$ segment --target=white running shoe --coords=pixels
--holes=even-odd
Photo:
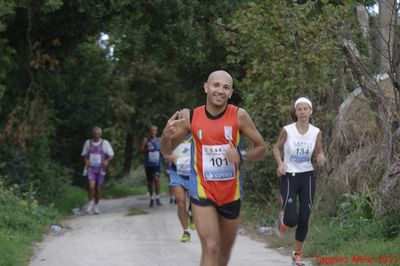
[[[302,254],[298,252],[293,251],[292,254],[292,265],[295,266],[304,266],[306,265],[305,261],[302,260]]]
[[[86,211],[89,215],[90,214],[93,212],[94,202],[92,201],[91,200],[88,204],[88,206]]]
[[[96,214],[100,214],[100,212],[98,204],[96,204],[94,208],[94,213]]]
[[[283,222],[283,212],[280,212],[279,217],[275,225],[274,229],[275,233],[279,238],[283,238],[286,237],[287,233],[288,233],[289,229]]]

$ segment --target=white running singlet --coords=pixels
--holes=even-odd
[[[311,160],[312,156],[315,146],[318,134],[320,132],[319,128],[309,124],[309,129],[304,135],[300,134],[296,127],[296,123],[292,123],[284,127],[287,133],[287,138],[284,144],[284,163],[286,172],[291,173],[299,173],[306,172],[314,170]]]

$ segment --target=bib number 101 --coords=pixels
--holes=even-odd
[[[227,165],[229,165],[228,161],[225,157],[223,158],[218,157],[216,158],[211,158],[210,161],[211,162],[213,167],[229,166]]]

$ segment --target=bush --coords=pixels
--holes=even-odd
[[[70,215],[73,208],[80,208],[87,200],[87,191],[82,188],[74,186],[68,186],[68,187],[64,189],[63,193],[59,195],[60,196],[56,198],[54,202],[54,207],[63,215]]]
[[[39,241],[45,231],[46,226],[57,222],[59,216],[57,212],[54,208],[44,207],[39,206],[32,193],[21,193],[18,187],[7,188],[0,182],[0,265],[25,265],[31,253],[32,242]]]

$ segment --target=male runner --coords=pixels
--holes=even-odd
[[[94,207],[94,213],[99,214],[100,212],[98,204],[100,199],[101,191],[101,187],[104,182],[107,167],[114,156],[114,152],[112,148],[110,143],[106,140],[102,139],[102,129],[98,127],[94,127],[92,130],[92,140],[86,140],[81,154],[84,158],[85,166],[87,169],[89,192],[88,190],[89,201],[87,213],[91,214]]]
[[[259,160],[265,157],[267,150],[263,139],[246,111],[228,103],[233,93],[233,79],[227,71],[219,70],[211,73],[204,85],[206,96],[206,104],[196,108],[192,111],[186,110],[180,111],[183,118],[177,119],[179,112],[175,113],[168,121],[161,139],[161,153],[168,154],[191,132],[193,136],[191,162],[192,166],[189,182],[189,192],[195,222],[202,246],[201,266],[217,266],[227,265],[237,232],[238,226],[241,201],[240,173],[239,165],[242,160]],[[239,152],[238,145],[242,134],[254,145],[248,150]]]
[[[158,129],[156,126],[152,125],[149,130],[149,137],[144,138],[140,147],[140,151],[145,154],[145,169],[147,178],[147,182],[148,190],[150,197],[150,202],[149,207],[153,207],[155,201],[158,206],[162,206],[160,199],[160,170],[161,166],[160,145],[160,139],[157,135],[158,133]]]
[[[189,219],[190,219],[188,210],[186,209],[187,199],[188,199],[187,194],[189,182],[189,177],[191,169],[191,152],[190,154],[192,136],[188,135],[183,142],[178,145],[171,154],[165,157],[170,163],[169,176],[170,174],[170,182],[169,184],[172,189],[176,199],[178,206],[178,217],[182,226],[184,232],[181,241],[186,242],[190,240],[189,223]]]

